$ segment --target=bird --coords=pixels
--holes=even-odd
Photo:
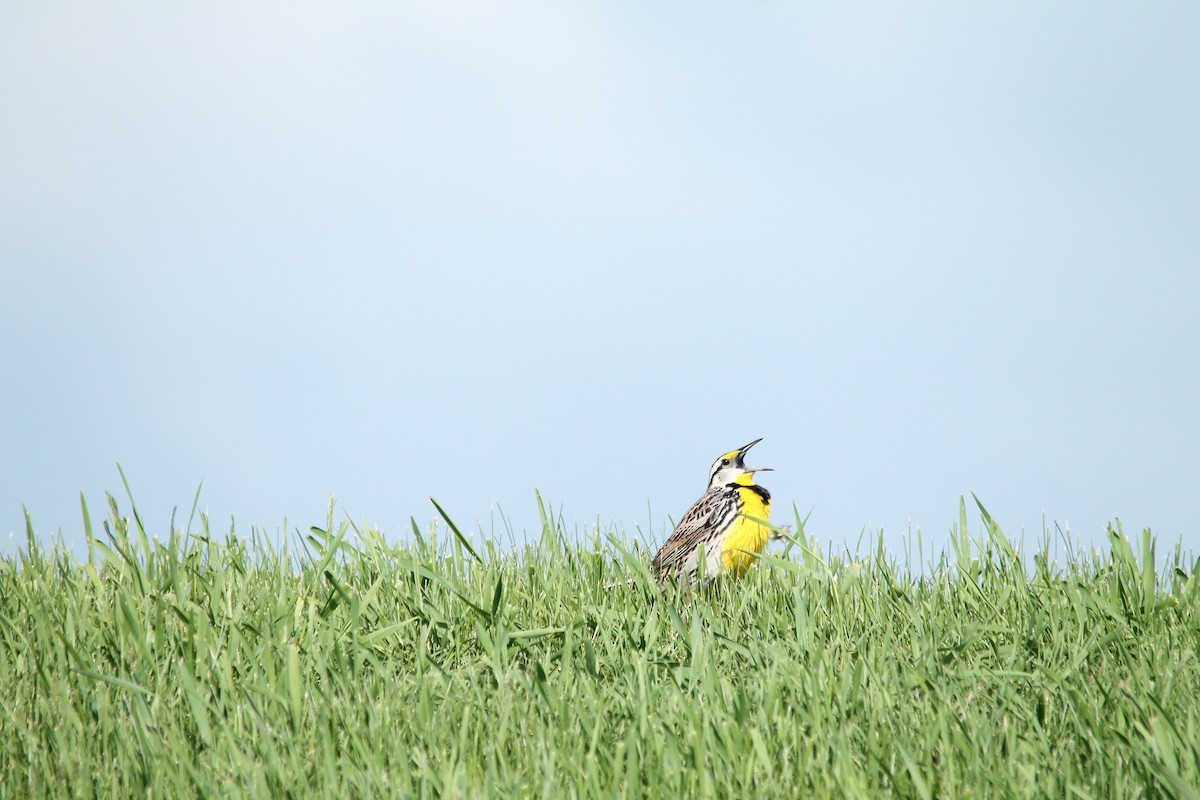
[[[725,575],[741,577],[764,549],[772,535],[772,529],[755,520],[768,521],[771,497],[767,489],[754,483],[754,473],[773,470],[763,467],[746,467],[744,459],[747,451],[763,439],[759,438],[742,447],[725,453],[714,461],[710,470],[708,489],[703,496],[690,507],[653,559],[652,566],[660,581],[683,578],[695,584],[701,575],[700,558],[704,559],[703,574],[706,585]]]

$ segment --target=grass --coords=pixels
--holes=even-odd
[[[473,797],[754,796],[765,797],[1200,797],[1200,579],[1177,547],[1159,563],[1148,531],[1131,542],[1116,525],[1107,551],[1075,552],[1056,563],[1045,545],[1028,560],[981,508],[982,532],[969,535],[965,503],[949,551],[911,571],[878,545],[864,557],[821,553],[803,535],[756,566],[744,580],[703,593],[657,590],[647,572],[648,553],[602,531],[573,544],[544,512],[541,538],[515,549],[465,537],[450,523],[390,545],[378,532],[332,521],[278,547],[261,536],[213,536],[203,516],[194,534],[172,529],[161,543],[148,536],[135,510],[128,520],[112,498],[103,536],[93,536],[85,504],[89,559],[81,563],[60,545],[42,549],[31,531],[24,552],[0,562],[0,797]]]

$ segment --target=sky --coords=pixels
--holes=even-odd
[[[215,531],[292,531],[323,523],[331,494],[339,517],[377,527],[395,541],[435,518],[432,495],[464,529],[536,533],[538,490],[569,528],[614,527],[654,547],[704,488],[712,459],[751,440],[781,523],[797,508],[820,544],[855,549],[865,532],[899,555],[919,528],[926,546],[945,541],[963,496],[975,492],[1006,532],[1033,545],[1047,528],[1100,547],[1109,520],[1200,551],[1200,101],[1200,5],[1177,3],[604,2],[248,2],[0,5],[0,553],[24,548],[24,505],[40,538],[82,546],[81,491],[98,523],[111,491],[128,514],[119,462],[151,534],[183,526],[197,490]]]

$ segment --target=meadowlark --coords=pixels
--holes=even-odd
[[[725,574],[740,576],[753,564],[756,555],[764,550],[773,531],[751,519],[768,520],[771,497],[766,489],[754,483],[754,474],[771,469],[745,467],[744,457],[747,451],[759,442],[761,437],[738,449],[723,454],[712,464],[707,492],[685,514],[651,563],[660,580],[675,577],[695,582],[700,572],[700,561],[703,557],[705,584]]]

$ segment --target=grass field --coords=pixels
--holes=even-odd
[[[0,563],[0,797],[682,797],[1200,797],[1200,584],[1188,555],[1155,553],[1153,537],[1109,530],[1110,549],[1050,558],[1051,548],[1020,554],[982,508],[970,535],[965,503],[948,552],[909,563],[877,547],[853,557],[812,548],[798,523],[796,541],[773,550],[744,580],[701,593],[658,590],[647,574],[648,553],[613,533],[594,532],[577,542],[544,514],[541,536],[520,547],[484,542],[441,525],[391,545],[377,532],[330,521],[286,544],[213,533],[203,516],[159,542],[148,536],[133,508],[127,521],[110,498],[110,520],[89,535],[88,560],[33,542]]]

